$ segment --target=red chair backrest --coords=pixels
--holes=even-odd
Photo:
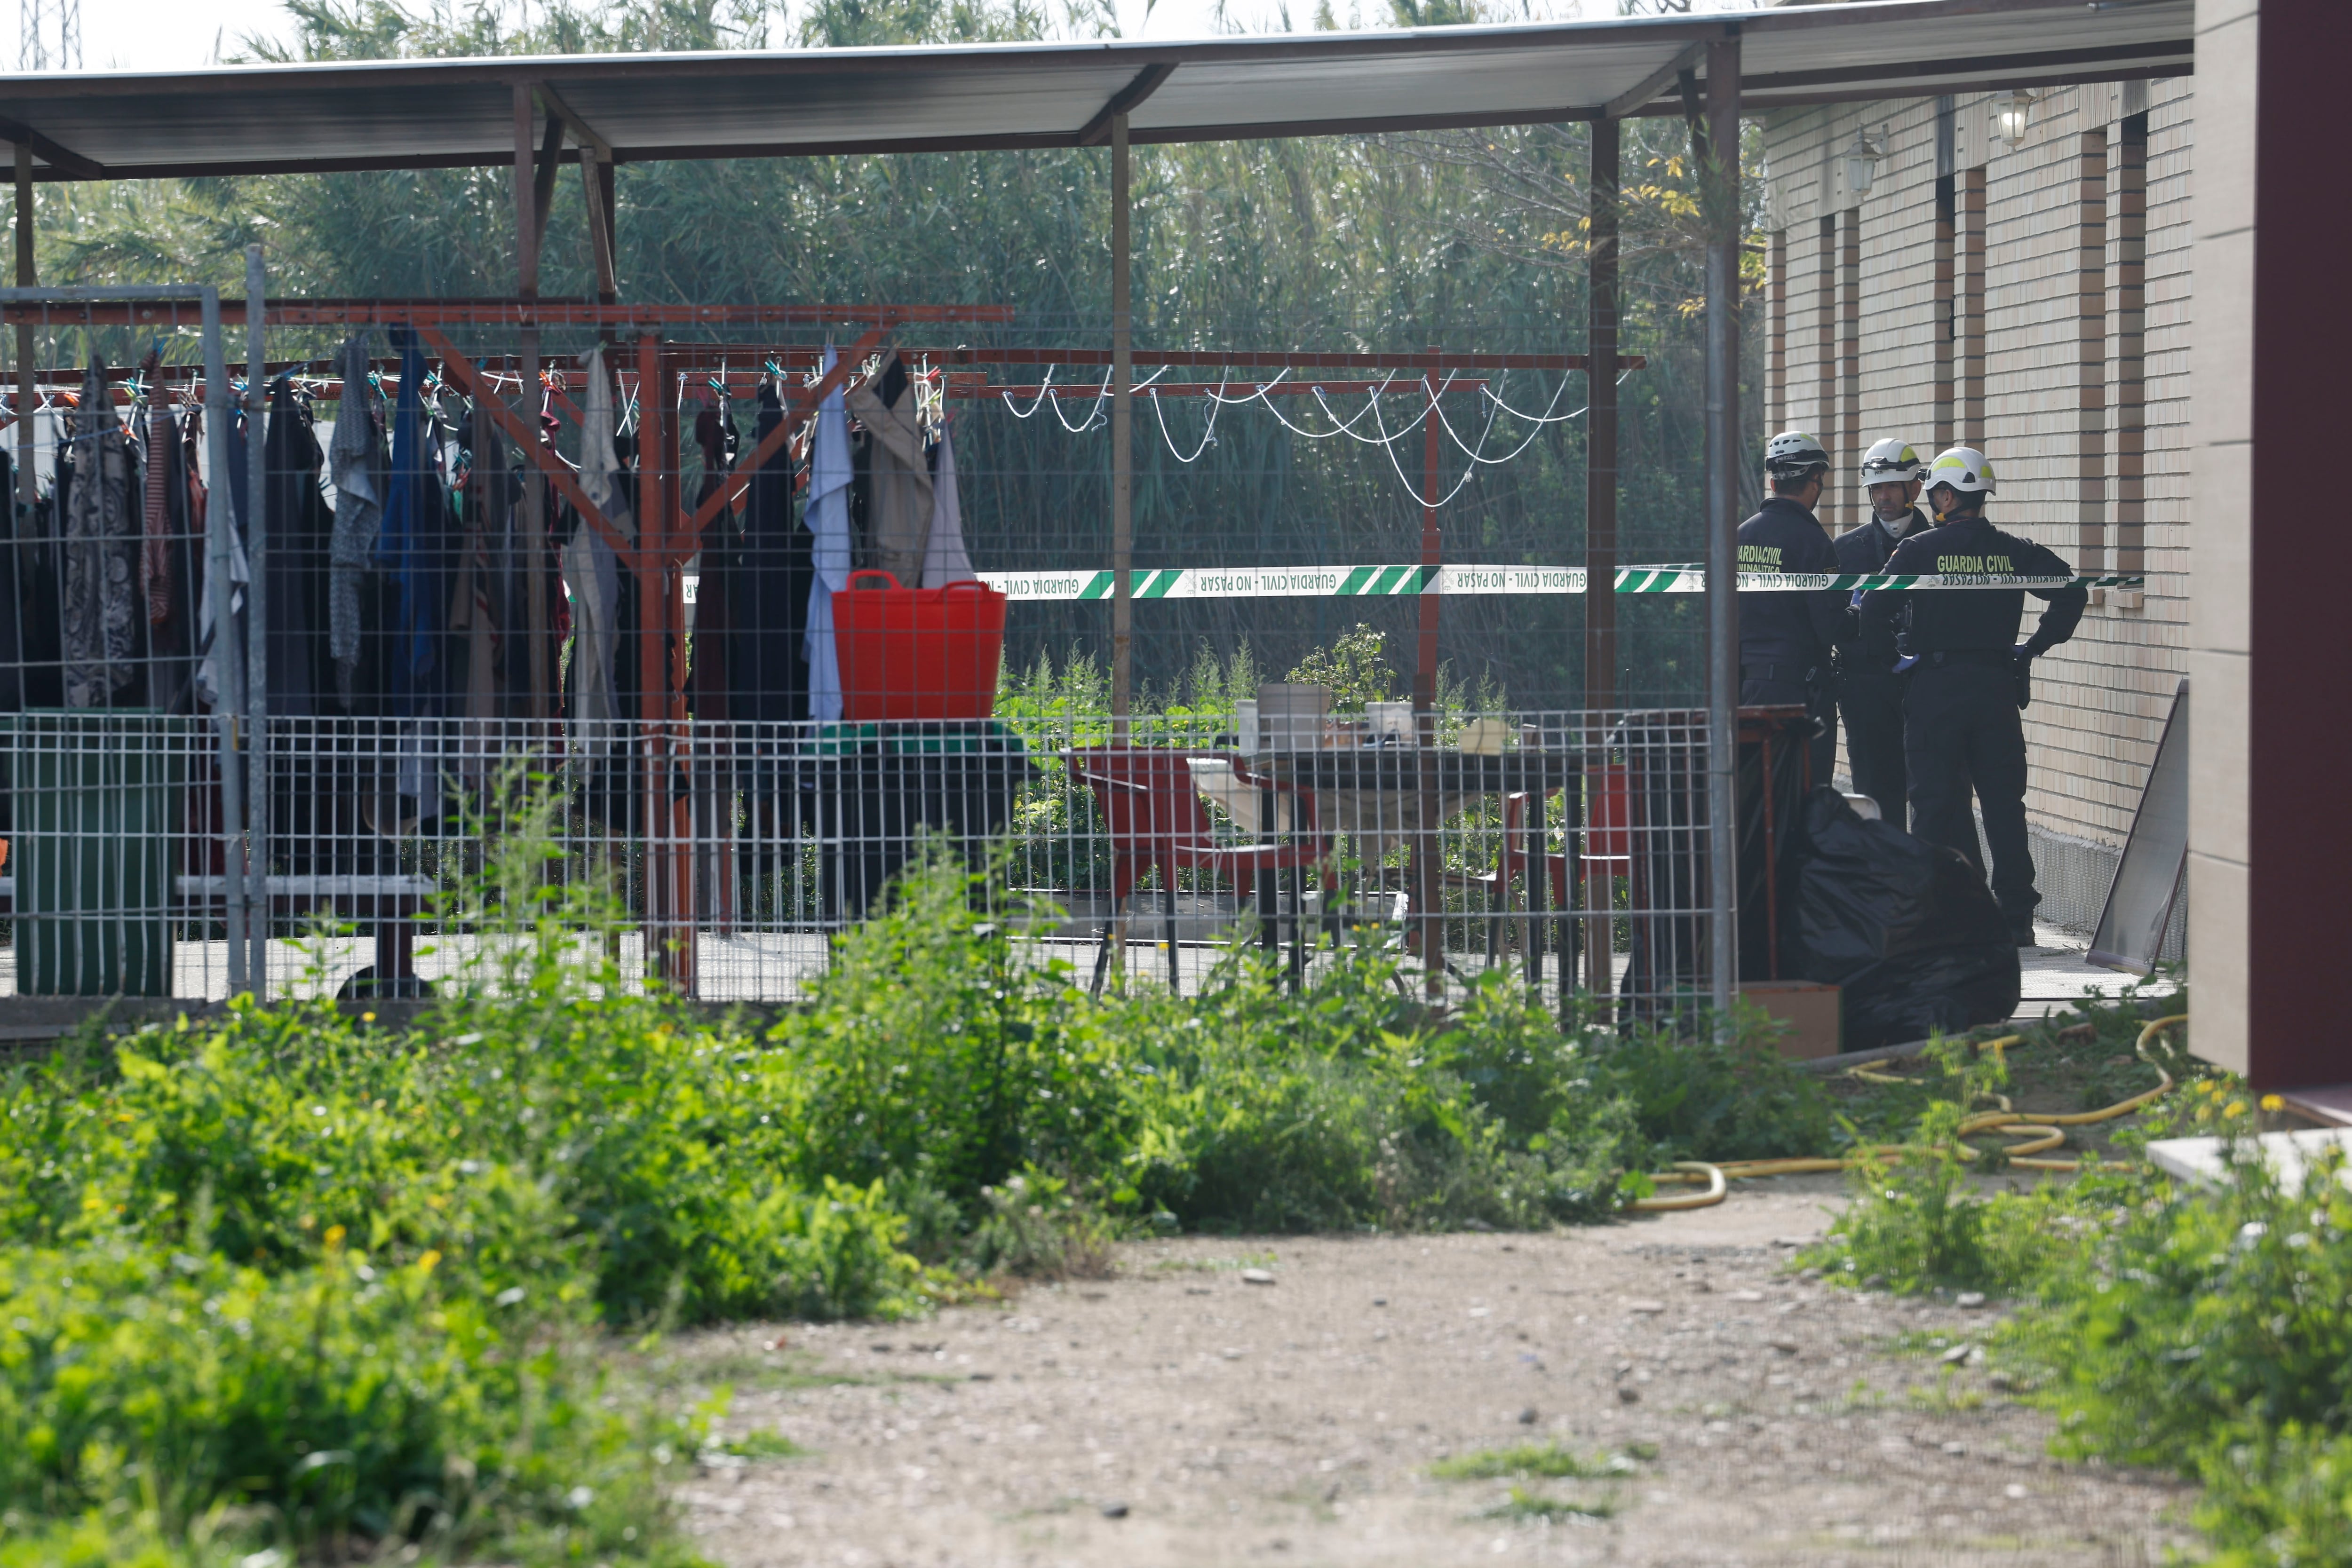
[[[1633,820],[1631,770],[1622,765],[1591,768],[1588,774],[1586,831],[1584,854],[1586,859],[1629,860],[1633,854]]]
[[[1213,844],[1213,829],[1186,759],[1188,754],[1175,750],[1104,749],[1081,754],[1076,766],[1097,798],[1115,846],[1127,850],[1140,845]]]

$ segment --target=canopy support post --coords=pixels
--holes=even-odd
[[[519,297],[527,302],[536,298],[541,252],[555,161],[561,150],[562,121],[551,113],[548,119],[546,157],[537,159],[533,137],[535,101],[531,84],[517,81],[513,89],[515,150],[514,177]],[[541,723],[551,717],[553,674],[548,645],[550,619],[542,558],[548,543],[544,483],[528,472],[522,493],[522,530],[529,544],[526,585],[531,719]],[[529,441],[536,444],[541,438],[539,338],[537,327],[527,317],[519,339],[519,409]]]
[[[268,895],[270,795],[267,768],[268,549],[267,507],[269,487],[265,423],[267,406],[266,276],[260,245],[246,247],[247,348],[246,517],[241,518],[251,576],[247,588],[245,685],[247,840],[244,896],[248,905],[246,932],[250,949],[247,973],[250,992],[257,1000],[267,996],[267,947],[271,920]]]
[[[35,427],[37,402],[34,360],[34,329],[30,319],[19,319],[16,336],[17,368],[17,446],[16,493],[18,504],[29,509],[37,500],[34,458]],[[37,287],[35,243],[35,196],[33,180],[33,151],[29,144],[20,141],[15,144],[16,286],[26,288]]]
[[[1414,702],[1417,746],[1415,831],[1409,864],[1413,915],[1418,916],[1426,998],[1442,1003],[1445,982],[1442,849],[1439,841],[1436,762],[1440,604],[1438,583],[1444,549],[1438,518],[1440,455],[1438,404],[1442,348],[1428,345],[1429,368],[1424,371],[1423,517],[1420,558],[1422,580],[1418,595]]]
[[[1588,337],[1586,365],[1588,388],[1585,570],[1584,708],[1595,716],[1618,706],[1617,611],[1613,588],[1617,564],[1618,480],[1618,297],[1622,141],[1619,121],[1605,115],[1590,126]],[[1587,869],[1586,909],[1603,913],[1584,922],[1586,988],[1597,1001],[1609,991],[1612,979],[1610,875]],[[1586,749],[1591,752],[1600,737],[1587,736]],[[1587,800],[1588,822],[1598,802]]]
[[[1132,694],[1132,464],[1131,441],[1132,350],[1131,335],[1131,183],[1128,114],[1119,111],[1111,120],[1112,291],[1112,549],[1114,582],[1112,610],[1112,683],[1113,745],[1129,745]]]
[[[1707,800],[1710,933],[1709,995],[1718,1030],[1727,1030],[1737,988],[1737,714],[1739,682],[1736,543],[1740,451],[1738,418],[1738,260],[1741,45],[1737,31],[1707,44],[1706,101],[1708,160],[1700,166],[1706,222],[1706,540],[1707,622]]]

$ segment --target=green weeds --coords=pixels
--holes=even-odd
[[[718,1451],[730,1457],[751,1460],[784,1460],[809,1457],[812,1451],[785,1436],[772,1429],[756,1428],[717,1445]]]
[[[1898,1291],[1969,1287],[2011,1295],[2016,1311],[1988,1333],[1991,1382],[2054,1413],[2061,1457],[2168,1469],[2203,1485],[2194,1516],[2223,1568],[2336,1568],[2352,1563],[2352,1199],[2340,1159],[2322,1158],[2292,1181],[2278,1178],[2247,1141],[2260,1109],[2242,1085],[2189,1060],[2177,1034],[2133,1054],[2147,1005],[2132,995],[2092,1005],[2042,1030],[2042,1049],[2070,1029],[2080,1081],[2097,1097],[2143,1089],[2151,1061],[2183,1083],[2112,1139],[2118,1158],[2089,1164],[2074,1179],[2017,1192],[1983,1192],[1948,1146],[1958,1110],[1949,1101],[1927,1109],[1897,1164],[1857,1177],[1854,1200],[1823,1245],[1806,1257],[1836,1281],[1880,1283]],[[2228,1176],[2212,1186],[2178,1186],[2140,1157],[2148,1138],[2213,1134],[2231,1141]],[[1912,1404],[1934,1411],[1973,1409],[1983,1396],[1946,1368],[1936,1384],[1910,1389]]]
[[[1555,1443],[1530,1443],[1506,1448],[1491,1448],[1439,1461],[1429,1468],[1432,1477],[1444,1481],[1511,1478],[1574,1479],[1612,1479],[1634,1472],[1634,1458],[1623,1452],[1586,1457]]]
[[[1566,1499],[1514,1486],[1503,1500],[1482,1511],[1479,1517],[1529,1521],[1549,1521],[1566,1519],[1601,1521],[1614,1517],[1620,1508],[1613,1497],[1591,1500]]]
[[[548,795],[511,778],[484,810],[480,873],[439,915],[482,938],[412,1033],[387,1036],[316,1004],[234,1005],[221,1020],[80,1042],[0,1078],[0,1538],[59,1557],[168,1562],[401,1552],[511,1561],[669,1561],[681,1553],[660,1498],[666,1471],[705,1443],[660,1355],[614,1355],[612,1335],[735,1320],[904,1316],[986,1290],[989,1277],[1085,1278],[1108,1273],[1118,1238],[1174,1230],[1533,1227],[1615,1215],[1662,1158],[1809,1152],[1830,1125],[1827,1095],[1780,1061],[1750,1016],[1719,1043],[1662,1031],[1563,1030],[1535,998],[1496,975],[1443,1019],[1411,1000],[1391,955],[1354,947],[1330,955],[1299,992],[1252,949],[1234,947],[1207,996],[1175,999],[1144,987],[1096,998],[1018,939],[1028,919],[995,876],[932,854],[910,868],[882,914],[846,936],[807,1003],[758,1031],[629,991],[599,938],[623,918],[610,891],[554,853]],[[1528,1474],[1569,1477],[1565,1458],[1528,1459]]]

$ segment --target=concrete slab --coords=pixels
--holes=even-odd
[[[2094,995],[2113,998],[2138,980],[2138,977],[2088,963],[2086,938],[2056,926],[2036,923],[2037,946],[2020,950],[2021,995],[2014,1019],[2035,1022]],[[2144,996],[2166,995],[2171,988],[2165,981],[2141,981]]]
[[[2331,1149],[2343,1155],[2348,1163],[2338,1177],[2352,1187],[2352,1127],[2259,1134],[2251,1141],[2266,1166],[2284,1186],[2299,1187],[2308,1167]],[[2205,1185],[2218,1185],[2230,1178],[2229,1141],[2216,1136],[2155,1141],[2147,1145],[2149,1158],[2158,1167],[2180,1179]]]

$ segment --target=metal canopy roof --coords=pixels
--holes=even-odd
[[[178,73],[0,74],[0,138],[32,144],[38,179],[126,178],[506,164],[516,159],[516,85],[617,161],[1071,146],[1106,141],[1111,114],[1126,109],[1137,143],[1559,121],[1612,114],[1680,113],[1676,71],[1704,68],[1704,42],[1736,31],[1742,40],[1743,104],[1751,111],[1798,104],[2182,75],[2191,71],[2193,0],[1873,0],[1864,3],[1700,16],[1202,40],[431,60],[226,68]]]

